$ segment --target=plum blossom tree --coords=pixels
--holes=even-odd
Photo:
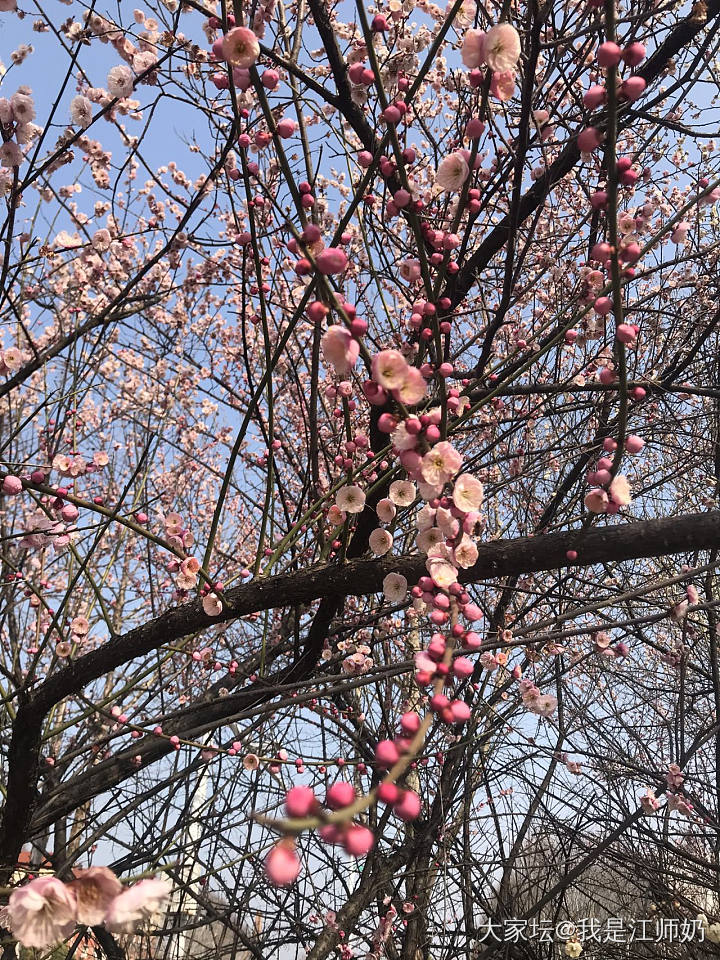
[[[118,957],[198,956],[190,932],[211,923],[225,957],[412,960],[599,955],[572,911],[623,903],[623,923],[655,924],[653,946],[619,938],[602,942],[602,956],[712,956],[719,939],[720,828],[718,549],[720,542],[720,163],[717,153],[720,1],[511,3],[295,0],[151,0],[139,6],[64,1],[65,10],[0,0],[0,32],[10,40],[0,99],[0,691],[2,695],[0,862],[5,958],[20,948]]]

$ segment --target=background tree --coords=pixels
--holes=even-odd
[[[568,926],[549,940],[493,941],[489,929],[569,919],[585,903],[688,923],[701,913],[692,951],[717,953],[720,775],[717,586],[720,474],[718,59],[720,2],[452,3],[204,2],[21,4],[0,0],[2,38],[0,284],[0,604],[3,796],[0,867],[7,897],[26,873],[54,870],[47,948],[118,956],[197,955],[193,943],[229,956],[437,960],[506,957],[687,955],[684,944],[579,943]],[[15,893],[6,916],[5,956],[29,940]],[[108,866],[123,883],[163,876],[173,885],[117,889],[108,873],[78,873],[89,866]],[[82,912],[81,882],[91,885],[108,914]]]

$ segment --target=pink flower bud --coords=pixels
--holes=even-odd
[[[484,123],[478,118],[471,118],[468,122],[465,129],[465,135],[470,139],[478,139],[483,133],[485,129]]]
[[[639,76],[631,76],[622,83],[621,90],[623,94],[628,100],[633,101],[641,97],[645,90],[647,85],[645,80]]]
[[[643,448],[645,444],[644,440],[638,436],[634,435],[631,435],[625,438],[625,449],[630,454],[638,454]]]
[[[635,327],[631,325],[623,323],[618,325],[616,331],[617,339],[624,344],[628,345],[636,343],[637,333]]]
[[[634,68],[639,65],[646,56],[646,50],[644,45],[639,42],[633,42],[624,48],[621,54],[623,61],[629,66]]]
[[[290,118],[284,118],[277,123],[277,133],[281,138],[286,139],[292,136],[295,132],[297,126],[295,121]]]
[[[612,301],[607,295],[596,299],[593,306],[596,313],[602,316],[608,315],[612,309]]]
[[[388,769],[394,765],[399,759],[399,752],[394,742],[390,740],[383,740],[378,742],[375,753],[375,760],[377,765],[384,769]]]
[[[339,809],[350,805],[355,799],[355,790],[351,783],[342,780],[337,781],[328,788],[326,796],[326,806],[333,810]]]
[[[417,819],[421,810],[421,802],[419,796],[411,790],[402,791],[399,801],[393,805],[393,809],[396,815],[404,821],[411,821]]]
[[[320,273],[324,275],[329,275],[341,273],[345,270],[348,264],[348,260],[347,256],[343,250],[339,248],[328,247],[321,251],[316,258],[316,266]]]
[[[413,711],[404,713],[401,719],[401,728],[404,734],[412,736],[417,733],[421,725],[421,720],[419,715]]]
[[[2,492],[7,495],[16,495],[22,492],[22,482],[19,477],[12,475],[7,475],[2,482]]]
[[[606,41],[598,47],[596,54],[598,63],[603,68],[613,67],[619,64],[621,57],[621,49],[618,44],[611,41]]]
[[[288,886],[296,880],[300,872],[300,862],[295,849],[294,841],[290,838],[285,838],[277,843],[270,851],[265,861],[265,872],[270,882],[277,886]]]
[[[450,704],[449,709],[451,716],[451,722],[458,724],[466,723],[469,719],[471,715],[471,711],[469,706],[464,700],[455,700]]]
[[[343,846],[347,853],[356,857],[361,857],[367,855],[374,845],[375,839],[373,832],[367,827],[360,824],[351,824],[347,829],[343,838]]]
[[[603,86],[595,85],[588,89],[583,98],[584,105],[590,110],[594,110],[604,103],[606,98],[606,91]]]
[[[303,818],[308,816],[317,804],[316,798],[312,789],[307,786],[296,786],[287,791],[285,802],[285,808],[289,817],[296,818]]]

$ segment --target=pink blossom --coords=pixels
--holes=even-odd
[[[122,98],[129,97],[133,92],[133,77],[132,72],[128,66],[121,64],[111,69],[108,74],[107,79],[107,88],[112,97]]]
[[[434,486],[442,486],[452,478],[462,465],[462,457],[452,446],[448,441],[442,441],[437,444],[423,457],[421,471],[424,482]]]
[[[631,503],[631,495],[629,482],[624,475],[618,474],[611,482],[609,488],[609,493],[614,503],[620,506],[625,506]]]
[[[490,28],[485,37],[485,59],[490,69],[497,73],[515,70],[521,53],[520,37],[516,29],[509,23],[501,23]]]
[[[74,891],[77,901],[77,921],[82,924],[95,925],[102,923],[113,899],[122,893],[122,885],[116,876],[109,868],[101,866],[78,870],[69,886]]]
[[[376,556],[382,556],[388,553],[393,544],[393,538],[389,531],[382,528],[377,528],[370,533],[368,541],[370,549]]]
[[[76,925],[78,906],[75,892],[57,878],[52,876],[42,876],[36,878],[13,892],[10,896],[8,906],[8,919],[13,936],[25,947],[43,948],[55,945],[70,935]]]
[[[255,63],[260,53],[260,46],[257,38],[253,31],[244,27],[235,27],[226,34],[222,42],[222,52],[225,59],[230,64],[243,68],[248,68]]]
[[[398,389],[406,377],[408,369],[408,365],[404,357],[399,351],[391,349],[381,351],[372,358],[372,376],[375,381],[387,390]]]
[[[671,235],[671,239],[674,244],[680,245],[684,243],[687,237],[687,235],[692,225],[686,221],[682,221],[676,225]]]
[[[153,918],[167,907],[172,887],[165,880],[158,878],[151,878],[140,881],[124,891],[111,902],[104,920],[104,925],[110,932],[123,933],[133,933],[138,925]]]
[[[388,573],[383,580],[383,593],[385,598],[389,601],[395,603],[401,602],[405,600],[407,593],[408,583],[406,578],[402,575],[398,573]]]
[[[490,92],[494,97],[502,102],[507,102],[513,97],[515,90],[515,72],[510,70],[499,72],[493,72],[491,83]]]
[[[359,356],[359,343],[353,338],[348,329],[336,323],[328,329],[322,338],[321,344],[325,360],[335,368],[335,372],[340,376],[347,374],[355,365]]]
[[[421,402],[424,398],[427,392],[427,383],[419,369],[415,367],[407,366],[404,377],[399,387],[395,388],[392,392],[396,399],[408,406],[414,406]]]
[[[463,185],[467,179],[469,174],[469,166],[463,154],[459,152],[455,152],[450,154],[441,161],[436,173],[436,183],[444,192],[457,192],[461,190]]]
[[[348,485],[341,488],[336,494],[336,504],[339,509],[345,513],[356,514],[361,513],[364,508],[366,499],[365,494],[360,487],[353,485]]]
[[[468,29],[464,35],[461,53],[463,64],[470,69],[475,69],[481,67],[485,62],[486,36],[485,32],[478,29]]]
[[[456,507],[466,513],[479,510],[483,500],[484,491],[482,483],[475,477],[470,474],[461,474],[455,481],[453,489],[453,501]]]

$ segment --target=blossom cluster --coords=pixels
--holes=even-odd
[[[108,867],[91,867],[77,871],[73,879],[67,883],[54,876],[41,875],[31,880],[11,893],[4,917],[14,937],[25,947],[41,949],[53,946],[70,936],[77,924],[90,926],[103,925],[108,931],[116,933],[133,933],[139,924],[151,920],[167,907],[171,889],[165,880],[155,878],[145,879],[125,888]]]

